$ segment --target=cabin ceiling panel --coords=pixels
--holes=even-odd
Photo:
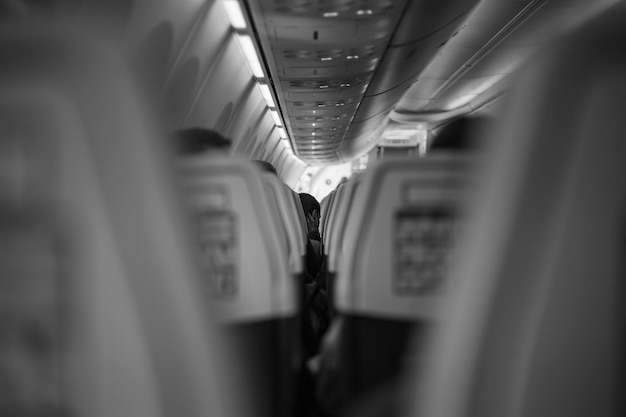
[[[197,92],[196,100],[185,123],[186,126],[201,126],[213,129],[225,103],[239,103],[242,97],[244,97],[252,78],[252,74],[241,53],[239,45],[232,40],[226,48],[221,59],[214,68],[203,75],[203,85]],[[221,98],[217,101],[215,97]]]
[[[553,0],[410,0],[369,1],[365,0],[247,0],[246,5],[258,39],[284,121],[296,153],[310,164],[337,162],[371,149],[392,108],[409,116],[422,112],[430,117],[438,112],[459,117],[503,93],[510,74],[538,47],[551,39],[565,28],[567,19],[577,21],[589,17],[591,9],[600,9],[599,4],[615,3],[616,0]]]
[[[285,128],[289,132],[296,153],[308,161],[337,160],[335,149],[341,141],[368,87],[406,4],[406,0],[375,1],[371,0],[329,1],[264,0],[257,2],[247,2],[269,70],[281,110],[285,116]]]
[[[266,107],[265,102],[261,94],[257,88],[253,88],[245,98],[245,101],[238,112],[236,117],[231,124],[228,135],[235,143],[239,143],[240,141],[245,139],[244,134],[245,130],[251,130],[258,119],[263,113]]]

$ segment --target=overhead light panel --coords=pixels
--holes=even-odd
[[[237,34],[238,39],[245,55],[247,61],[252,71],[254,76],[258,78],[264,78],[265,76],[263,72],[260,60],[257,53],[252,39],[249,35],[245,34]]]
[[[238,0],[223,0],[222,2],[224,6],[232,27],[239,30],[244,30],[248,27],[240,4]]]
[[[271,114],[274,119],[276,125],[278,126],[282,126],[282,121],[277,111],[273,110],[269,110]]]
[[[262,95],[267,105],[271,108],[275,108],[276,106],[272,95],[270,89],[268,85],[263,83],[259,83],[258,85],[260,89]]]
[[[282,128],[277,128],[277,130],[281,138],[286,139],[287,139],[286,131]]]

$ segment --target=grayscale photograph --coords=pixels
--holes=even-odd
[[[0,417],[625,417],[626,411],[626,0],[0,0]]]

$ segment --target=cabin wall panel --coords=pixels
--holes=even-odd
[[[180,128],[183,124],[195,95],[196,87],[199,81],[199,74],[200,62],[197,57],[192,57],[185,62],[180,68],[178,68],[171,81],[162,98],[164,113],[164,117],[168,129],[173,130]]]
[[[251,154],[258,139],[258,133],[254,133],[257,131],[253,130],[252,130],[250,134],[247,138],[247,142],[241,146],[239,148],[235,153],[240,154],[246,156]],[[260,122],[259,120],[259,124],[260,126]]]
[[[283,161],[286,156],[287,150],[286,152],[286,148],[279,146],[275,152],[274,153],[274,157],[271,162],[277,170],[278,172],[278,167]]]
[[[269,112],[266,112],[261,122],[257,131],[258,135],[256,142],[253,149],[251,154],[245,155],[251,159],[262,159],[261,157],[266,149],[268,138],[272,132],[274,128],[274,122]]]
[[[216,0],[178,0],[174,1],[168,0],[134,0],[132,10],[129,20],[127,32],[127,39],[131,44],[136,46],[140,44],[156,26],[163,22],[167,22],[173,26],[174,34],[173,50],[178,51],[185,42],[195,23],[197,18],[202,15],[203,7],[216,2]]]
[[[258,88],[252,87],[243,99],[232,120],[227,134],[233,141],[236,148],[242,148],[238,145],[243,141],[250,139],[250,134],[245,135],[244,133],[255,128],[256,123],[265,110],[266,104]]]
[[[250,126],[242,135],[240,139],[237,141],[233,140],[232,153],[233,154],[242,154],[242,148],[246,146],[245,144],[249,141],[252,135],[252,129]],[[230,134],[229,137],[231,137]]]
[[[246,62],[240,47],[236,40],[232,39],[216,64],[211,70],[202,86],[197,93],[197,97],[184,126],[200,126],[210,128],[214,128],[225,104],[230,103],[238,103],[245,94],[246,89],[252,77],[252,73]],[[230,122],[230,118],[225,125],[217,129],[220,133],[225,134]]]
[[[171,130],[182,127],[199,97],[199,93],[203,91],[208,87],[203,83],[211,78],[212,74],[221,63],[224,54],[231,53],[228,49],[235,48],[230,26],[221,2],[217,1],[194,1],[180,2],[167,2],[175,5],[174,9],[182,8],[171,15],[169,24],[174,25],[176,37],[168,68],[168,72],[162,86],[161,107],[167,121],[167,127]],[[238,102],[230,98],[223,101],[217,111],[219,115],[224,105],[230,101],[237,104]],[[193,20],[180,15],[184,12],[193,13]],[[184,39],[178,39],[179,33],[184,33]],[[211,127],[204,122],[200,126]],[[162,2],[158,3],[156,8],[160,7]]]
[[[278,146],[280,140],[274,129],[267,138],[265,142],[264,151],[261,158],[262,160],[270,162]]]
[[[208,5],[199,18],[198,24],[188,38],[186,44],[179,50],[175,70],[186,61],[194,57],[198,58],[200,62],[199,72],[206,75],[220,58],[220,53],[222,53],[224,48],[227,48],[232,40],[231,31],[227,16],[220,2],[216,1]]]
[[[289,168],[285,174],[284,180],[290,187],[294,188],[305,171],[307,167],[307,164],[301,160],[294,157],[294,163]]]
[[[268,140],[268,147],[267,145],[268,151],[267,157],[265,160],[273,164],[274,164],[277,156],[284,147],[280,145],[282,141],[276,129],[275,129],[270,136]]]

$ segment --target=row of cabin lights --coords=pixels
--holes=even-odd
[[[239,0],[222,0],[226,12],[230,21],[231,27],[236,31],[235,35],[241,46],[248,64],[257,82],[257,85],[266,103],[273,118],[279,134],[282,140],[287,140],[287,134],[285,130],[280,116],[277,110],[276,105],[269,86],[265,81],[266,79],[262,66],[253,41],[251,37],[247,32],[248,26],[242,10]],[[292,148],[288,147],[289,151]]]

